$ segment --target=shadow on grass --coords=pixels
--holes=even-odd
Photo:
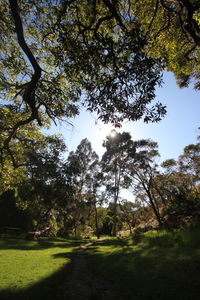
[[[90,248],[87,252],[87,258],[96,275],[101,277],[111,283],[122,297],[123,300],[153,300],[157,299],[162,300],[174,299],[179,300],[199,300],[200,262],[200,249],[198,248],[176,246],[169,248],[160,247],[153,242],[153,247],[141,244],[129,245],[128,240],[118,241],[111,240],[109,241],[103,241]],[[148,239],[152,244],[152,238]],[[122,241],[121,248],[119,246]]]
[[[133,235],[132,240],[133,244],[137,245],[137,244],[141,243],[147,247],[154,247],[154,246],[164,248],[180,247],[184,247],[195,248],[200,247],[200,232],[199,228],[197,228],[189,229],[191,228],[180,231],[175,231],[171,232],[167,231],[151,231],[144,234],[141,233]]]
[[[0,299],[3,300],[42,300],[46,299],[51,300],[59,300],[64,299],[65,287],[66,283],[67,284],[66,280],[69,280],[69,273],[71,269],[71,262],[64,266],[58,271],[56,272],[52,275],[32,285],[28,288],[15,290],[16,289],[10,289],[0,290]],[[66,254],[65,257],[72,260],[73,254]]]
[[[173,247],[162,247],[154,241],[153,246],[147,246],[145,242],[142,245],[142,238],[139,243],[131,244],[129,239],[113,239],[99,241],[90,246],[85,253],[88,265],[93,275],[109,282],[116,289],[116,293],[122,296],[120,300],[194,300],[199,300],[200,262],[200,249],[193,247],[185,247],[173,245]],[[65,287],[70,277],[73,261],[77,252],[75,251],[69,253],[60,253],[52,255],[55,258],[64,258],[71,261],[62,267],[59,271],[24,290],[4,290],[0,292],[0,299],[5,300],[41,300],[45,299],[52,300],[60,300],[65,299]],[[150,236],[147,240],[151,243],[154,237]],[[38,246],[42,247],[42,241]]]
[[[76,252],[74,249],[72,252],[68,252],[64,253],[52,254],[53,258],[65,258],[66,262],[59,270],[48,277],[44,278],[41,280],[28,286],[27,288],[21,289],[17,287],[18,282],[16,277],[16,287],[14,283],[11,288],[1,289],[1,273],[0,276],[0,299],[3,300],[42,300],[46,299],[51,300],[59,300],[64,299],[65,287],[70,277],[72,265]],[[52,239],[45,239],[47,238],[36,241],[29,241],[9,239],[4,240],[0,240],[0,249],[7,250],[7,249],[22,250],[41,250],[49,248],[62,248],[62,250],[69,247],[77,247],[86,241],[80,240]],[[30,275],[31,277],[31,270]]]
[[[22,239],[18,239],[4,238],[5,239],[0,239],[0,250],[12,250],[10,249],[17,250],[26,250],[24,251],[31,250],[39,250],[58,247],[59,248],[67,248],[68,246],[73,247],[75,247],[81,244],[81,243],[85,243],[85,241],[81,240],[60,239],[56,238],[57,239],[51,238],[42,238],[38,240],[34,241],[27,241]]]
[[[114,238],[110,239],[106,239],[98,240],[94,243],[94,245],[105,246],[120,247],[118,248],[125,247],[128,245],[128,240],[129,242],[128,238]]]

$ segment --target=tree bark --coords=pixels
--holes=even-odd
[[[100,235],[98,223],[98,214],[97,210],[96,203],[94,204],[95,216],[95,222],[96,234],[98,240],[100,237]]]
[[[120,170],[118,171],[116,167],[115,180],[115,186],[114,203],[114,208],[113,225],[113,236],[116,237],[117,233],[117,204],[119,193],[120,177]]]
[[[154,201],[149,190],[146,190],[149,200],[153,210],[155,216],[159,224],[159,228],[162,228],[163,224],[162,220],[161,219],[159,211],[156,207],[154,203]]]

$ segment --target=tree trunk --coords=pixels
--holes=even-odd
[[[115,185],[114,202],[114,208],[113,225],[113,237],[116,237],[117,235],[117,204],[119,193],[120,177],[120,171],[119,169],[118,171],[116,166],[115,175]]]
[[[113,236],[116,237],[117,233],[117,225],[116,223],[117,219],[116,221],[117,217],[117,208],[116,210],[117,206],[116,208],[117,204],[117,199],[115,195],[114,204],[114,209],[113,224]]]
[[[128,223],[130,234],[131,236],[132,234],[132,227],[130,223]]]
[[[94,204],[95,214],[95,221],[96,235],[99,240],[100,236],[100,235],[98,223],[98,215],[97,210],[96,203]]]
[[[77,230],[76,221],[74,219],[74,225],[73,223],[74,231],[74,235],[76,239],[77,236]]]
[[[155,216],[159,224],[159,228],[162,228],[163,226],[163,222],[161,220],[160,214],[158,209],[156,207],[154,203],[154,201],[151,195],[150,191],[147,191],[147,196],[148,194],[149,200],[151,205]]]

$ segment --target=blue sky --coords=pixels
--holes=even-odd
[[[176,84],[173,74],[165,71],[164,76],[164,84],[162,88],[158,88],[156,92],[156,100],[160,101],[167,106],[167,114],[165,118],[158,123],[153,123],[146,124],[141,121],[137,122],[125,122],[120,131],[127,131],[131,133],[133,139],[136,140],[146,138],[150,138],[159,144],[159,151],[161,155],[160,161],[170,158],[176,158],[181,154],[184,147],[191,143],[196,143],[197,136],[200,134],[198,127],[200,127],[200,92],[193,89],[192,87],[181,89]],[[104,125],[102,122],[98,121],[95,115],[88,112],[82,111],[78,117],[69,121],[74,125],[72,126],[65,124],[52,128],[52,131],[61,133],[64,137],[67,146],[69,151],[75,150],[82,139],[87,137],[92,144],[93,148],[101,158],[104,151],[104,149],[101,144],[112,128],[111,125]]]

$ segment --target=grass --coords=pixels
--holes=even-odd
[[[90,265],[92,266],[96,276],[110,282],[118,292],[120,299],[149,300],[166,300],[170,299],[183,300],[197,300],[200,296],[199,286],[200,280],[200,230],[194,229],[170,233],[163,231],[159,232],[153,231],[143,234],[139,234],[131,239],[120,239],[101,241],[87,251],[87,258]]]
[[[119,296],[118,299],[123,300],[166,300],[170,299],[183,300],[195,300],[199,299],[200,266],[200,229],[192,229],[171,233],[164,231],[157,232],[151,231],[147,233],[135,235],[133,238],[109,239],[99,241],[90,246],[85,253],[92,276],[102,279],[111,284]],[[71,270],[71,263],[74,258],[74,250],[83,243],[87,243],[87,240],[42,239],[38,241],[27,241],[11,239],[0,239],[0,299],[13,300],[28,300],[39,299],[58,300],[63,299],[64,291],[67,280],[70,280]]]
[[[70,265],[74,251],[83,242],[75,240],[53,239],[42,239],[38,241],[25,241],[17,239],[0,239],[0,299],[40,299],[46,298],[51,299],[59,299],[59,291],[62,286],[63,280],[70,271]]]

